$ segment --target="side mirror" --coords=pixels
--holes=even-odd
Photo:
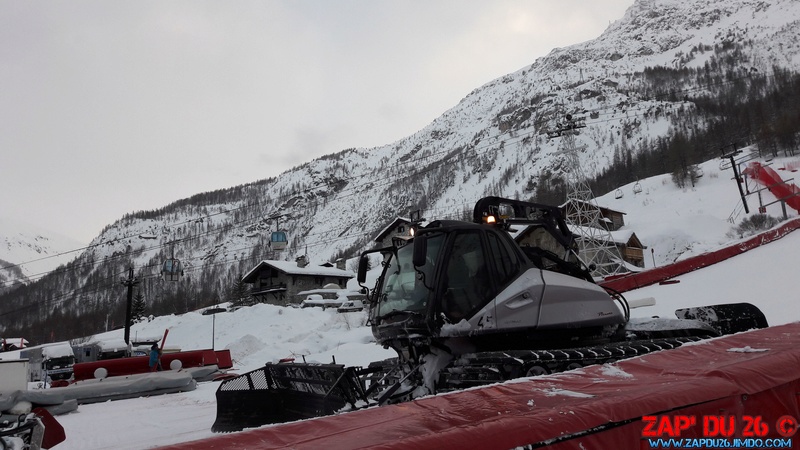
[[[360,257],[359,262],[357,274],[357,280],[359,284],[363,284],[366,280],[366,275],[369,264],[369,256],[363,253]]]
[[[425,265],[427,261],[427,238],[424,234],[413,239],[413,253],[412,262],[415,267],[421,267]]]

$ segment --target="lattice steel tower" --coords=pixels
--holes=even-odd
[[[575,138],[579,128],[586,127],[582,118],[575,119],[567,115],[566,120],[558,124],[555,132],[547,133],[551,137],[562,137],[560,153],[564,154],[566,160],[568,173],[567,182],[567,201],[565,207],[565,219],[573,232],[578,236],[577,241],[580,258],[592,269],[592,277],[600,278],[627,271],[621,256],[593,194],[581,165],[579,155],[586,147],[576,145]]]

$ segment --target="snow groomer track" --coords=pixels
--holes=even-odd
[[[649,448],[641,436],[645,426],[642,416],[683,415],[696,416],[699,422],[703,416],[758,416],[769,428],[768,438],[780,438],[775,423],[785,414],[800,420],[800,323],[793,323],[705,341],[618,362],[611,365],[596,365],[569,372],[520,380],[421,399],[401,404],[367,409],[339,415],[243,431],[162,448],[167,449],[276,449],[280,448],[311,449],[379,448],[384,449],[509,449],[521,446],[554,448]],[[703,438],[703,427],[699,425],[683,430],[680,438]],[[740,437],[744,427],[738,426],[734,437]]]

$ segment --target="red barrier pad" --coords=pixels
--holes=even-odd
[[[91,362],[77,363],[73,366],[74,380],[78,381],[94,378],[94,373],[97,368],[105,368],[108,376],[122,376],[149,372],[149,357],[145,356],[125,358],[109,359]],[[171,362],[180,359],[182,368],[201,367],[217,364],[220,369],[233,367],[229,350],[217,351],[206,349],[171,353],[166,353],[161,356],[161,363],[164,370],[169,370]]]
[[[232,356],[231,358],[230,350],[226,349],[227,350],[219,350],[215,351],[215,354],[217,362],[216,363],[219,369],[229,369],[233,367]]]

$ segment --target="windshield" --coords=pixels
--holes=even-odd
[[[46,369],[51,369],[70,365],[74,364],[74,356],[63,356],[61,357],[50,358],[44,361],[44,365]]]
[[[381,289],[382,295],[380,299],[378,317],[383,316],[394,311],[424,312],[427,306],[433,285],[434,264],[437,259],[443,236],[440,234],[427,239],[427,263],[423,266],[415,269],[412,264],[413,252],[413,247],[412,243],[398,249],[397,253],[387,261],[387,265]]]

